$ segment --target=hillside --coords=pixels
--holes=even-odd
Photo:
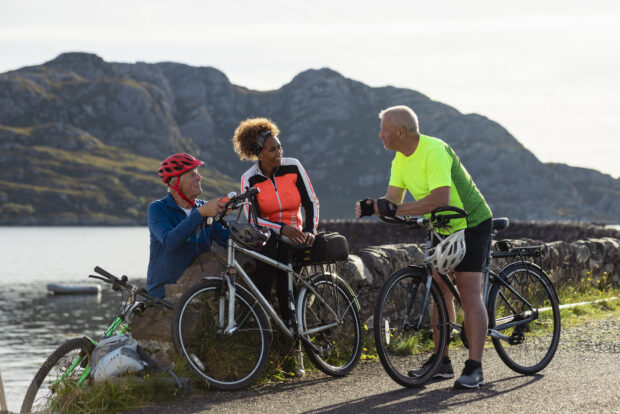
[[[231,136],[239,121],[250,116],[268,116],[279,124],[285,155],[299,158],[308,171],[321,202],[322,218],[351,218],[353,202],[361,197],[384,195],[393,153],[385,151],[377,137],[379,126],[378,111],[396,104],[410,105],[419,115],[422,133],[443,138],[456,150],[496,214],[522,220],[575,220],[615,222],[620,215],[620,181],[592,170],[542,163],[499,124],[477,114],[465,114],[414,91],[390,87],[373,88],[326,69],[304,71],[277,91],[255,91],[230,83],[223,73],[211,67],[194,67],[177,63],[109,63],[92,54],[66,53],[44,64],[0,74],[0,183],[0,224],[144,224],[147,203],[166,192],[154,172],[160,160],[171,153],[182,151],[196,154],[208,164],[203,178],[206,198],[237,189],[239,176],[250,164],[240,161],[232,149]]]

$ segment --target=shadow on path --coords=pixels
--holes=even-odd
[[[164,404],[166,413],[181,413],[207,411],[223,402],[229,402],[237,400],[246,400],[263,397],[265,395],[274,395],[280,393],[312,387],[318,384],[324,384],[339,380],[339,377],[325,377],[321,376],[316,378],[308,379],[301,381],[295,378],[291,378],[285,382],[265,385],[256,385],[251,388],[238,390],[224,391],[214,389],[208,390],[204,390],[202,394],[198,395],[194,395],[186,399],[175,401],[170,403]],[[160,411],[163,407],[161,406],[153,406],[149,407],[144,407],[126,412],[126,414],[151,413]],[[197,389],[192,392],[200,392]]]
[[[341,403],[315,410],[306,411],[306,413],[318,414],[335,413],[379,413],[426,412],[445,411],[477,401],[498,397],[504,394],[517,390],[535,383],[545,376],[541,374],[530,376],[527,382],[507,389],[496,390],[502,383],[517,378],[525,378],[519,375],[490,382],[476,390],[457,390],[453,388],[451,381],[449,387],[434,390],[424,393],[426,387],[409,389],[405,388]],[[456,399],[455,396],[467,396]]]

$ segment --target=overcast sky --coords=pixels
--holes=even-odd
[[[541,160],[597,169],[618,178],[620,171],[620,2],[611,0],[563,1],[522,0],[516,3],[492,0],[451,1],[335,0],[122,1],[110,0],[105,2],[0,0],[0,72],[43,63],[66,51],[93,52],[110,62],[173,61],[199,66],[212,66],[224,72],[233,83],[257,90],[277,89],[305,69],[328,67],[371,86],[391,85],[413,89],[466,113],[480,113],[503,125]]]

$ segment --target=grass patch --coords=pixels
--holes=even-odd
[[[4,130],[7,131],[13,132],[13,133],[21,135],[30,136],[35,128],[33,127],[16,127],[4,125],[0,125],[0,131]]]
[[[591,271],[587,271],[580,283],[567,286],[556,287],[560,304],[567,303],[575,303],[603,299],[620,296],[620,287],[614,284],[612,274],[605,272],[600,275],[596,275]]]
[[[362,355],[361,353],[360,359],[362,362],[367,361],[378,360],[379,357],[377,351],[374,340],[374,336],[370,334],[367,324],[365,323],[363,326],[364,339],[363,344]]]
[[[181,397],[182,392],[177,389],[171,377],[165,373],[147,374],[142,377],[130,376],[122,377],[114,381],[107,381],[101,384],[87,386],[82,388],[69,384],[59,389],[55,397],[51,399],[49,408],[50,412],[67,413],[101,413],[120,412],[140,407],[146,407],[154,404],[171,401]]]
[[[294,372],[296,367],[295,356],[295,351],[296,347],[295,343],[279,331],[273,331],[273,336],[271,344],[269,360],[256,385],[264,385],[272,383],[276,383],[284,381],[295,376]],[[310,361],[304,351],[304,367],[306,372],[313,371],[318,371]]]
[[[569,327],[581,325],[588,321],[602,319],[612,317],[620,317],[620,299],[604,299],[599,302],[561,309],[560,313],[563,327]]]

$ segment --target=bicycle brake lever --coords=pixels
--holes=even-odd
[[[100,280],[107,283],[113,283],[108,279],[100,276],[94,275],[90,275],[87,277],[92,278],[98,279]]]

